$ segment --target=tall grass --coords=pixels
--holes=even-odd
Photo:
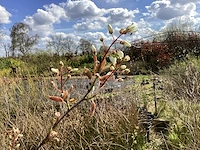
[[[130,97],[131,95],[123,91],[124,96],[120,94],[118,90],[111,94],[105,94],[105,96],[98,96],[95,100],[98,106],[94,117],[90,117],[88,108],[91,104],[86,101],[83,105],[74,110],[66,120],[58,127],[59,133],[57,140],[53,140],[43,147],[46,149],[124,149],[133,148],[139,149],[143,146],[144,142],[143,136],[141,136],[137,127],[137,107]],[[18,139],[20,145],[20,149],[35,149],[41,140],[47,132],[55,120],[56,118],[54,114],[60,106],[57,106],[57,103],[47,100],[46,95],[52,93],[52,89],[49,84],[49,80],[42,80],[36,81],[29,77],[28,80],[24,81],[20,80],[16,81],[5,81],[1,84],[0,117],[1,121],[0,128],[1,138],[0,147],[3,149],[9,149],[9,141],[10,143],[9,132],[13,127],[18,128],[23,137]]]
[[[177,150],[186,149],[200,149],[200,109],[198,89],[199,77],[199,60],[191,58],[186,62],[177,63],[158,78],[162,78],[163,91],[157,91],[158,113],[160,118],[170,121],[170,126],[167,134],[154,132],[153,127],[150,131],[150,142],[146,143],[145,135],[138,125],[138,106],[145,104],[150,111],[154,112],[153,97],[153,93],[151,76],[136,77],[127,79],[133,81],[130,85],[115,89],[110,93],[102,93],[93,100],[97,105],[96,112],[92,118],[89,114],[90,101],[86,101],[76,108],[70,114],[57,128],[59,132],[57,136],[51,140],[48,144],[44,145],[41,149],[100,149],[120,149],[130,150],[150,149],[154,150],[169,149]],[[16,144],[20,143],[19,149],[35,149],[48,132],[56,118],[54,113],[60,109],[60,104],[47,100],[47,95],[55,93],[50,84],[50,79],[34,79],[28,76],[27,80],[19,80],[13,79],[1,80],[0,93],[0,145],[1,149],[11,149],[10,145],[13,140],[12,132],[13,128],[18,128],[23,137],[17,139]],[[72,81],[80,86],[75,87],[74,97],[80,98],[85,87],[84,80],[78,79]],[[141,85],[143,80],[148,80],[149,84],[145,85]],[[187,93],[193,89],[194,94]],[[82,83],[77,83],[82,81]]]
[[[167,101],[168,106],[168,110],[165,110],[168,112],[168,116],[171,120],[172,124],[170,134],[167,141],[171,148],[172,149],[200,149],[200,105],[199,101],[200,97],[199,93],[200,75],[199,73],[200,69],[199,65],[200,61],[194,57],[190,57],[185,61],[177,62],[172,66],[165,73],[165,79],[166,79],[164,92],[166,96],[164,97]]]

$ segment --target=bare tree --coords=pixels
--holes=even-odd
[[[70,37],[69,36],[65,37],[61,35],[51,35],[50,38],[51,39],[47,41],[47,48],[51,48],[59,55],[67,55],[72,54],[76,51],[77,47],[77,46],[73,39]]]
[[[82,54],[86,54],[90,53],[91,49],[91,47],[92,43],[89,41],[85,39],[80,39],[79,44],[79,49],[81,50]]]
[[[9,43],[3,43],[2,46],[5,51],[6,55],[6,57],[9,57],[10,45]]]
[[[2,25],[0,23],[0,42],[2,40],[3,36]]]
[[[39,36],[37,34],[32,36],[29,35],[31,30],[30,26],[21,22],[13,25],[10,31],[11,43],[11,47],[10,49],[12,57],[13,55],[14,57],[17,51],[21,53],[23,54],[21,55],[25,55],[29,53],[30,53],[31,49],[34,45],[38,43]]]

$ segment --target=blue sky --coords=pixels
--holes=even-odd
[[[171,23],[176,22],[183,24],[185,23],[190,24],[190,30],[191,28],[195,30],[199,29],[200,11],[200,0],[66,0],[68,1],[60,0],[36,0],[32,1],[28,0],[0,0],[0,21],[4,34],[3,38],[0,42],[0,44],[10,42],[9,35],[9,30],[12,26],[14,24],[18,22],[23,22],[27,24],[32,28],[32,33],[40,35],[40,42],[39,46],[44,49],[47,40],[49,40],[49,36],[52,35],[59,34],[63,36],[69,36],[77,41],[82,38],[98,42],[100,37],[104,37],[107,41],[111,40],[107,32],[107,24],[111,24],[115,30],[119,30],[120,28],[125,27],[134,21],[139,29],[137,33],[132,36],[125,37],[130,41],[148,35],[155,33],[168,27]],[[0,56],[4,56],[4,50],[0,47]]]

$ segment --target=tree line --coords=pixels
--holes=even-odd
[[[30,26],[22,22],[18,22],[20,23],[15,23],[10,30],[10,39],[11,39],[10,43],[2,43],[1,47],[2,46],[6,54],[6,57],[12,57],[25,56],[29,55],[38,50],[39,50],[38,45],[40,39],[39,35],[35,34],[34,35]],[[53,54],[60,55],[69,56],[77,55],[78,53],[83,54],[88,54],[91,49],[92,42],[88,40],[84,39],[80,39],[79,42],[75,42],[70,36],[64,36],[60,34],[53,34],[55,35],[50,35],[48,40],[46,42],[46,49],[52,50]]]

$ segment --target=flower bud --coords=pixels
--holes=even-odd
[[[119,51],[118,49],[117,54],[121,60],[124,56],[124,54],[120,49]]]
[[[75,72],[78,71],[78,68],[75,68],[71,69],[71,72]]]
[[[127,47],[131,47],[131,44],[129,42],[125,41],[120,41],[120,45],[121,44]]]
[[[60,142],[60,139],[56,137],[54,138],[53,138],[57,143]]]
[[[19,148],[20,147],[20,143],[16,144],[15,148]]]
[[[54,81],[51,81],[51,83],[53,86],[57,86],[56,85]]]
[[[21,131],[17,128],[14,128],[13,126],[13,130],[14,134],[19,134],[20,132]]]
[[[75,98],[71,98],[69,101],[72,103],[76,101],[76,99]]]
[[[60,112],[55,112],[55,114],[56,118],[60,118],[61,115]]]
[[[123,29],[120,29],[119,33],[122,34],[124,34],[125,30],[126,29],[121,28]]]
[[[126,31],[126,33],[134,33],[138,30],[137,26],[133,23],[131,25],[127,26]]]
[[[130,69],[125,69],[124,72],[126,74],[130,73]]]
[[[71,77],[70,73],[69,75],[68,73],[67,78],[70,79]]]
[[[129,61],[130,60],[130,56],[128,55],[127,54],[124,58],[124,61]]]
[[[63,99],[61,97],[55,96],[47,96],[50,97],[48,98],[57,102],[63,102]]]
[[[92,101],[91,105],[90,116],[93,116],[96,108],[96,105],[94,101]]]
[[[59,74],[59,69],[53,68],[51,68],[51,70],[52,72],[57,74],[58,76]]]
[[[93,53],[96,53],[96,49],[94,45],[92,45],[91,48]]]
[[[100,78],[100,74],[98,73],[96,73],[95,76],[99,78]]]
[[[108,26],[108,30],[110,34],[113,34],[113,29],[111,25],[109,23]]]
[[[69,95],[69,92],[66,90],[64,91],[63,92],[61,95],[64,100],[68,99]]]
[[[61,60],[59,64],[62,66],[64,66],[64,64]]]
[[[72,84],[69,89],[69,93],[73,93],[72,92],[74,88],[74,86]]]
[[[118,78],[117,81],[119,82],[123,82],[123,79],[122,78]]]
[[[58,132],[52,130],[50,133],[50,136],[51,138],[57,136],[58,134]]]
[[[126,65],[122,65],[119,67],[123,70],[126,69]]]
[[[70,71],[72,70],[72,67],[67,67],[67,70]]]
[[[116,67],[112,66],[110,68],[111,71],[115,70],[115,68]]]
[[[103,42],[104,40],[103,36],[102,38],[101,36],[100,41]]]
[[[90,79],[92,79],[92,74],[88,68],[84,68],[84,72],[86,76]]]
[[[115,66],[117,62],[117,58],[112,56],[109,57],[111,63]]]
[[[23,134],[18,134],[18,137],[21,138],[23,137]]]

